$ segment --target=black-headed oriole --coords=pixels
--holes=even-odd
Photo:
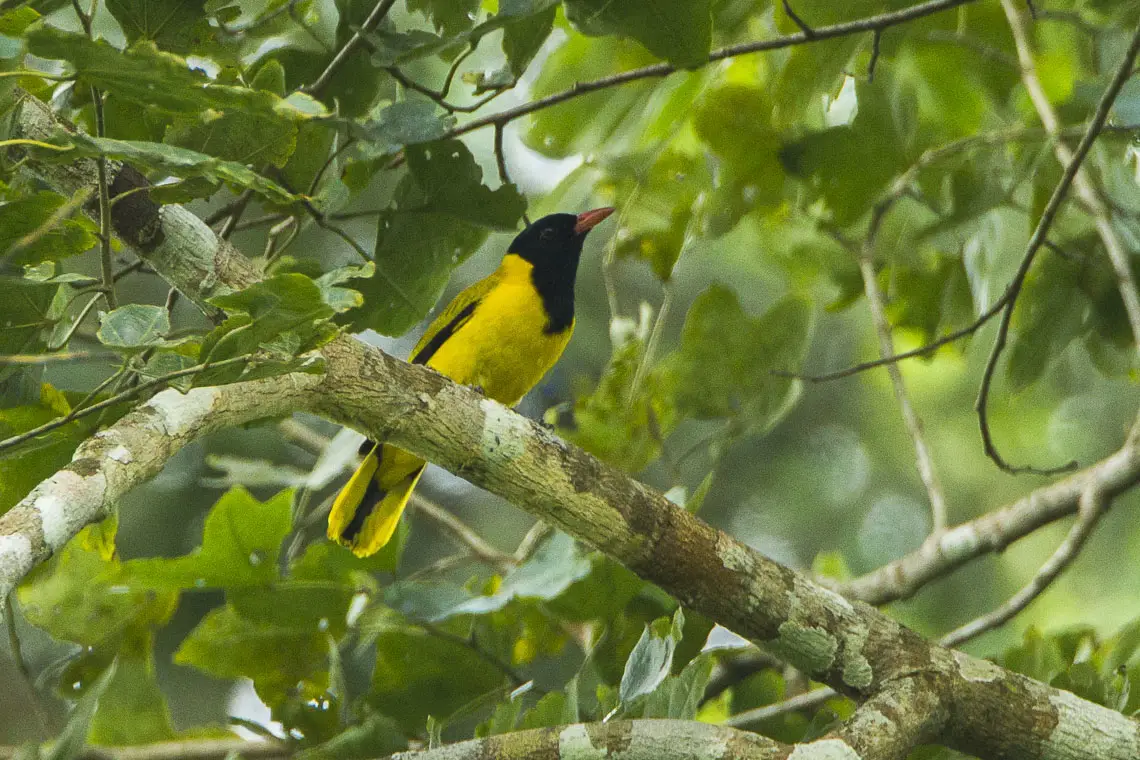
[[[424,364],[459,383],[480,388],[485,395],[508,406],[516,405],[559,359],[574,329],[574,285],[585,235],[614,211],[607,206],[580,214],[552,214],[532,223],[514,239],[496,272],[462,290],[430,325],[412,352],[411,363]],[[329,516],[328,536],[361,556],[373,555],[391,539],[410,496],[427,462],[391,445],[366,441],[361,448],[364,460],[335,500]]]

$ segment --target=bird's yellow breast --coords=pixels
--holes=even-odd
[[[481,387],[485,395],[509,406],[517,404],[528,391],[536,385],[561,356],[573,332],[573,323],[565,330],[552,334],[546,332],[547,314],[540,296],[532,283],[530,262],[508,253],[497,271],[488,278],[494,283],[481,297],[470,318],[440,346],[425,364],[461,384]],[[481,289],[478,283],[468,290]]]

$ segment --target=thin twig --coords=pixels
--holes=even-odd
[[[976,409],[985,452],[1003,471],[1013,474],[1030,473],[1049,475],[1076,468],[1075,461],[1060,467],[1042,469],[1031,467],[1015,467],[1006,462],[994,444],[988,422],[988,402],[998,362],[1008,340],[1008,334],[1017,298],[1036,255],[1045,240],[1052,225],[1084,160],[1107,119],[1117,95],[1129,77],[1133,63],[1140,52],[1140,25],[1138,25],[1123,60],[1111,82],[1104,92],[1094,115],[1043,212],[1018,269],[1006,292],[1005,304],[998,325],[998,332],[984,371],[976,404]],[[1002,0],[1004,6],[1012,0]]]
[[[503,570],[509,569],[516,564],[514,557],[498,550],[481,537],[476,531],[450,512],[420,494],[413,494],[412,506],[418,512],[429,518],[443,529],[474,556],[483,562]]]
[[[874,30],[872,41],[872,50],[868,64],[867,77],[868,82],[873,82],[875,73],[876,66],[880,56],[881,39],[882,35],[882,30]]]
[[[802,20],[792,8],[789,0],[782,0],[782,6],[786,14],[808,39],[814,38],[816,34],[815,30]]]
[[[227,204],[229,210],[224,222],[218,233],[218,237],[227,241],[236,229],[236,227],[247,208],[253,197],[253,190],[247,187],[232,204]]]
[[[838,696],[836,691],[828,687],[824,687],[795,696],[781,702],[742,712],[732,716],[725,720],[723,725],[734,727],[745,727],[800,710],[810,710],[818,708],[831,698]]]
[[[335,55],[326,68],[314,82],[301,88],[301,91],[311,95],[318,95],[331,81],[337,70],[343,65],[362,43],[367,35],[371,33],[381,23],[395,3],[395,0],[379,0],[360,28]]]
[[[514,556],[515,562],[520,564],[529,559],[540,545],[549,535],[553,533],[553,528],[547,523],[540,520],[533,525],[521,541],[515,551]]]
[[[944,495],[931,454],[926,442],[921,419],[912,404],[898,363],[887,364],[887,371],[906,429],[912,440],[918,471],[927,492],[931,510],[933,533],[940,533],[945,529],[947,522],[947,509]],[[878,338],[881,356],[886,357],[894,355],[894,345],[891,326],[887,316],[883,296],[877,280],[873,259],[873,248],[879,225],[873,222],[859,257],[859,266],[873,322]]]
[[[1030,581],[998,608],[967,623],[942,637],[939,643],[946,647],[955,647],[984,633],[1002,625],[1017,615],[1038,597],[1074,560],[1101,517],[1107,510],[1108,502],[1093,482],[1080,498],[1078,517],[1063,541]]]

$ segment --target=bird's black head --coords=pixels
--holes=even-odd
[[[515,238],[508,250],[532,264],[531,279],[543,302],[547,317],[546,333],[559,333],[572,325],[574,310],[574,286],[578,264],[584,240],[589,231],[613,212],[614,208],[602,207],[578,215],[562,213],[546,216],[531,224]]]
[[[613,208],[603,207],[577,215],[565,213],[553,214],[544,217],[531,224],[516,237],[508,250],[531,263],[535,269],[569,274],[572,278],[576,271],[584,240],[589,231],[613,212]]]

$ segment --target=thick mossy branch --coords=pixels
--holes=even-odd
[[[307,410],[401,446],[502,497],[602,551],[677,597],[681,602],[762,645],[812,677],[863,701],[866,708],[837,736],[795,749],[791,757],[902,757],[880,751],[871,736],[938,741],[986,758],[1135,760],[1140,754],[1140,725],[1122,715],[981,660],[934,645],[863,602],[849,600],[772,561],[678,507],[661,495],[513,412],[421,366],[409,365],[351,338],[342,336],[322,349],[328,372],[196,390],[184,396],[167,390],[81,446],[70,466],[42,483],[0,521],[0,595],[9,592],[34,565],[59,548],[86,523],[99,519],[124,492],[156,474],[168,458],[191,438],[254,419]],[[198,220],[178,206],[138,206],[142,218],[115,217],[116,231],[169,282],[200,302],[208,292],[241,287],[256,276],[248,264]],[[1075,509],[1079,491],[1068,507],[1065,480],[1001,514],[1014,515],[1027,530]],[[1128,449],[1082,475],[1103,478],[1102,492],[1110,495],[1133,485],[1140,471],[1140,457]],[[40,167],[38,175],[59,191],[72,192],[95,178],[93,173]],[[50,128],[50,113],[26,95],[18,116],[25,136]],[[140,186],[141,176],[113,165],[112,182],[124,193]]]

